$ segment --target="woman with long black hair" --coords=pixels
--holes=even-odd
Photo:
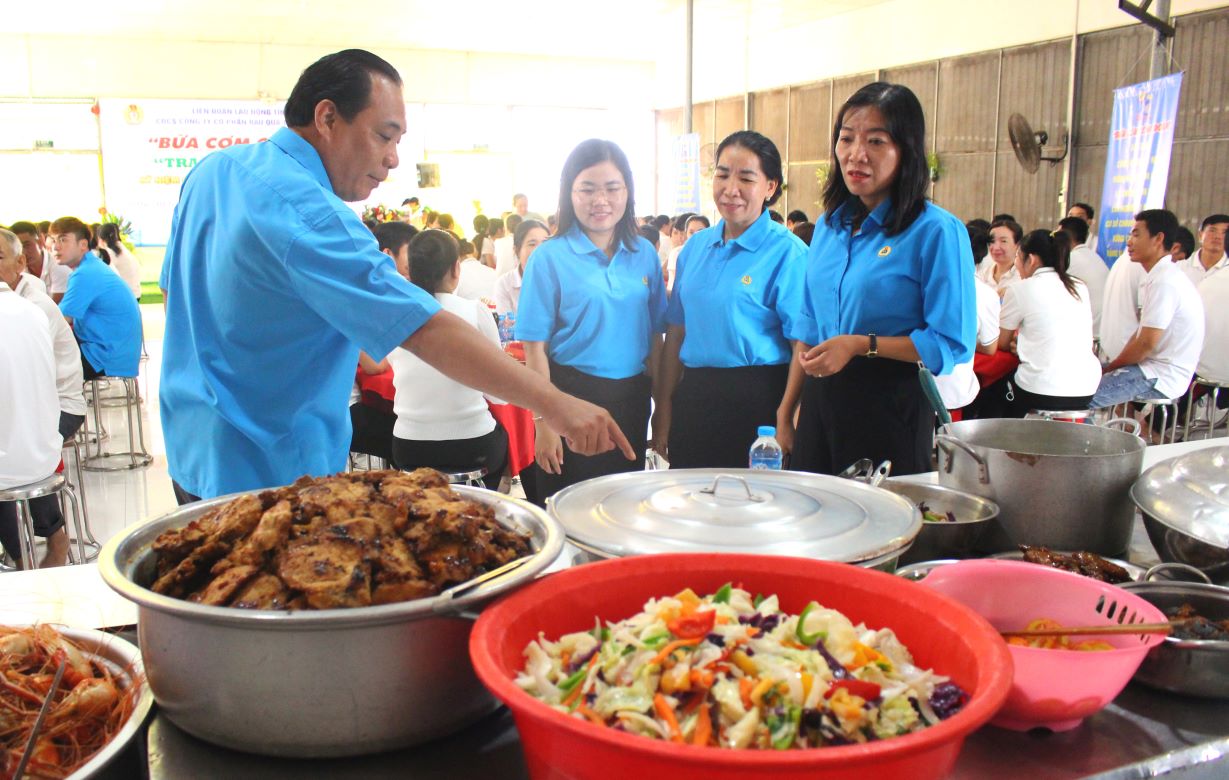
[[[832,154],[835,169],[823,189],[823,215],[817,222],[810,249],[801,319],[792,336],[798,341],[799,364],[809,377],[804,384],[792,468],[834,474],[863,457],[892,461],[894,474],[929,472],[934,415],[918,380],[919,362],[938,376],[972,356],[976,335],[973,263],[966,228],[957,218],[925,199],[929,180],[925,157],[925,128],[921,105],[908,87],[878,82],[862,87],[843,104],[834,123]]]
[[[653,378],[660,354],[666,304],[665,290],[657,254],[650,243],[639,235],[634,214],[634,184],[626,154],[611,141],[592,139],[580,143],[567,158],[561,176],[557,234],[537,249],[523,279],[515,335],[524,343],[527,367],[542,374],[560,389],[608,409],[634,449],[634,460],[619,452],[587,457],[572,452],[544,420],[536,420],[536,451],[540,494],[545,498],[573,483],[599,476],[643,468]]]
[[[667,312],[668,327],[662,363],[662,398],[654,413],[654,448],[676,468],[713,467],[728,468],[745,467],[758,425],[774,425],[784,450],[792,445],[793,417],[798,381],[791,396],[786,390],[794,344],[786,337],[800,309],[807,249],[801,240],[771,219],[767,209],[779,199],[783,182],[781,156],[771,140],[755,131],[739,131],[725,138],[717,149],[712,196],[722,219],[717,225],[700,231],[688,241],[678,259],[676,279]]]

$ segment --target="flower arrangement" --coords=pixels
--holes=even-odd
[[[402,220],[404,216],[403,212],[397,209],[381,205],[365,208],[362,214],[363,221],[374,221],[380,223],[396,221]]]

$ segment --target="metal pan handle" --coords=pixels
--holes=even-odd
[[[885,460],[876,467],[870,458],[862,458],[852,464],[836,476],[841,478],[864,482],[873,487],[879,486],[891,473],[892,464],[891,460]]]
[[[761,502],[765,500],[764,497],[754,493],[746,479],[740,476],[728,474],[718,474],[709,487],[701,489],[700,493],[712,495],[716,496],[720,482],[722,479],[735,481],[741,484],[746,493],[747,500],[754,502]]]
[[[1210,577],[1203,571],[1191,565],[1179,562],[1164,562],[1153,566],[1148,569],[1143,576],[1141,581],[1146,582],[1152,581],[1155,575],[1164,571],[1177,571],[1183,573],[1193,575],[1200,582],[1207,584],[1212,584]]]
[[[951,473],[954,463],[954,450],[958,449],[964,452],[978,464],[979,480],[982,484],[991,485],[987,461],[973,449],[970,445],[959,439],[946,434],[936,434],[935,439],[937,447],[946,454],[948,459],[944,471]]]
[[[1139,436],[1142,428],[1138,420],[1126,417],[1118,417],[1109,420],[1104,423],[1103,427],[1110,428],[1120,427],[1123,431],[1135,436]]]

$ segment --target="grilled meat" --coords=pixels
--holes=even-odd
[[[1067,555],[1054,552],[1045,547],[1037,547],[1026,545],[1019,545],[1025,561],[1079,574],[1110,584],[1118,584],[1131,581],[1131,576],[1125,569],[1093,553],[1081,551]]]

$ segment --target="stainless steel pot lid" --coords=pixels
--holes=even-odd
[[[1140,510],[1163,524],[1206,543],[1222,548],[1229,548],[1229,447],[1217,447],[1194,451],[1162,462],[1148,469],[1132,486],[1131,495]]]
[[[548,499],[548,510],[565,528],[568,536],[579,545],[613,556],[674,552],[736,552],[784,555],[856,563],[903,551],[921,531],[921,515],[911,501],[887,491],[836,477],[799,472],[740,469],[674,469],[665,471],[628,473],[592,479],[566,488]]]

